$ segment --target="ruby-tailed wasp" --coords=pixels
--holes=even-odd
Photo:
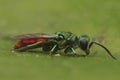
[[[85,56],[89,55],[90,51],[91,48],[93,44],[95,44],[101,47],[114,59],[116,59],[106,47],[98,42],[94,41],[90,41],[90,39],[87,35],[83,35],[79,36],[79,37],[74,34],[70,32],[57,32],[53,34],[50,34],[38,33],[32,34],[28,34],[15,36],[14,38],[19,40],[14,47],[14,49],[12,50],[17,51],[26,51],[32,49],[39,48],[43,48],[41,49],[45,52],[49,52],[52,56],[52,54],[56,54],[58,50],[64,50],[65,55],[66,54],[69,53],[77,54],[76,53],[75,49],[78,48],[79,48],[85,52],[87,54],[83,56]]]

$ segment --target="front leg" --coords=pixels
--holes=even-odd
[[[67,47],[64,51],[65,55],[67,56],[80,57],[82,55],[77,54],[75,50],[75,48],[71,47]],[[68,53],[72,53],[73,54],[68,54]]]
[[[71,53],[76,54],[76,52],[74,48],[72,47],[67,47],[64,51],[64,52],[66,55],[69,51],[70,53],[73,52]]]

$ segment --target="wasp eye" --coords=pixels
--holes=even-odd
[[[81,37],[80,35],[78,42],[79,40],[79,46],[82,50],[86,50],[88,46],[90,40],[88,36],[86,35],[82,35]]]
[[[84,40],[82,40],[81,42],[80,40],[80,44],[79,47],[84,50],[86,50],[88,45],[88,42]]]

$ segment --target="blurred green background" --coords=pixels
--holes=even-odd
[[[0,0],[0,45],[0,80],[120,80],[120,59],[120,52],[119,48],[120,40],[120,30],[119,32],[120,26],[120,0]],[[91,55],[85,58],[79,57],[81,58],[69,57],[62,56],[56,57],[52,57],[48,55],[25,52],[23,53],[12,53],[11,50],[14,45],[16,41],[12,40],[10,37],[15,35],[31,33],[53,33],[57,31],[70,31],[74,33],[79,36],[79,35],[86,34],[97,40],[99,40],[100,37],[104,38],[103,43],[105,45],[110,49],[113,54],[113,55],[117,57],[116,61],[111,59],[106,53],[104,50],[99,47],[94,46],[91,50]]]

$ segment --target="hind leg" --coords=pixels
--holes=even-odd
[[[67,55],[68,51],[70,53],[73,52],[71,53],[76,54],[76,52],[74,48],[72,47],[68,47],[64,50],[64,54],[65,52]]]

